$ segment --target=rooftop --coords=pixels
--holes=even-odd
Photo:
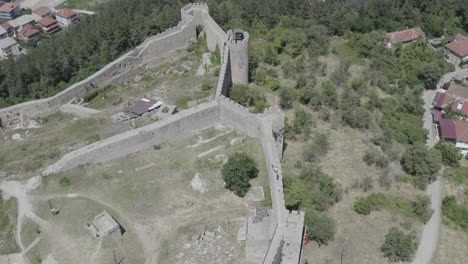
[[[2,39],[0,39],[0,49],[3,49],[8,48],[16,44],[17,44],[16,40],[13,39],[9,37]]]
[[[58,22],[54,19],[50,17],[47,17],[40,19],[38,22],[41,26],[48,27]]]
[[[9,13],[18,7],[19,6],[15,3],[8,2],[8,3],[3,4],[0,8],[0,12]]]
[[[59,264],[56,260],[52,255],[48,255],[44,260],[42,260],[41,264]]]
[[[33,36],[38,34],[41,32],[35,28],[34,27],[30,25],[25,25],[19,32],[19,34],[27,38],[33,37]]]
[[[403,43],[415,40],[420,37],[425,35],[424,34],[424,33],[420,28],[416,27],[417,28],[412,28],[400,31],[387,33],[386,35],[386,39],[387,39],[392,43]]]
[[[7,22],[5,22],[1,24],[2,25],[0,26],[6,30],[10,29],[12,26]]]
[[[100,235],[104,236],[108,235],[113,232],[120,228],[120,226],[114,219],[110,214],[105,211],[102,212],[95,217],[94,222],[93,222],[96,227],[97,228]]]
[[[74,10],[68,9],[64,9],[60,10],[56,12],[56,16],[57,16],[65,18],[69,18],[76,15],[76,12],[72,11]]]
[[[456,138],[456,131],[455,124],[454,120],[448,119],[442,119],[439,121],[440,123],[441,137],[447,139],[451,139],[455,140]]]
[[[27,24],[33,23],[37,20],[31,15],[24,15],[12,20],[11,19],[8,23],[15,28],[20,27],[21,27]]]
[[[468,56],[468,37],[458,34],[457,36],[456,34],[454,41],[450,43],[448,43],[445,47],[451,51],[456,55],[459,57],[463,57]]]
[[[33,13],[38,15],[42,17],[52,12],[52,10],[50,8],[43,6],[41,7],[40,7],[34,10]]]
[[[460,120],[454,120],[456,132],[456,141],[459,142],[468,142],[468,121]]]
[[[447,93],[452,95],[466,99],[468,99],[468,88],[458,84],[452,83],[448,89],[447,88]]]
[[[129,112],[134,114],[140,116],[145,113],[150,111],[162,105],[162,102],[156,101],[158,100],[146,99],[145,98],[136,102],[135,105],[134,105],[128,109]]]

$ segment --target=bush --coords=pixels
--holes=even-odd
[[[319,134],[315,135],[311,143],[305,145],[303,152],[304,160],[305,161],[309,162],[313,162],[318,161],[319,158],[325,155],[326,155],[330,148],[329,137],[325,134]]]
[[[156,150],[160,150],[161,149],[161,145],[153,145],[153,149]]]
[[[212,81],[206,80],[205,80],[202,85],[202,90],[204,91],[208,91],[212,90],[214,86]]]
[[[442,203],[442,212],[444,216],[467,232],[468,232],[468,206],[462,204],[458,204],[455,197],[453,196],[449,196],[445,197]]]
[[[65,176],[64,176],[60,178],[59,181],[59,185],[63,187],[69,187],[71,184],[71,182],[69,178]]]
[[[337,108],[338,104],[338,97],[337,93],[336,88],[330,81],[324,81],[321,86],[321,90],[320,94],[321,102],[326,105],[333,108]]]
[[[363,161],[369,166],[371,166],[375,164],[377,166],[383,168],[387,167],[389,162],[385,154],[381,153],[380,151],[375,148],[370,149],[372,150],[367,150],[364,156],[363,157]]]
[[[293,100],[294,102],[294,97],[292,91],[289,89],[285,88],[280,91],[280,104],[281,108],[285,109],[289,109],[292,108]]]
[[[440,141],[434,146],[434,148],[440,151],[442,158],[442,163],[445,165],[454,167],[458,167],[459,163],[459,160],[463,157],[459,150],[455,145],[441,141]]]
[[[370,111],[363,107],[358,107],[348,111],[343,112],[342,118],[343,122],[353,128],[369,128],[369,127],[371,123],[371,116]]]
[[[168,113],[169,112],[169,108],[170,107],[166,106],[162,109],[162,113]]]
[[[426,223],[430,218],[432,214],[432,210],[430,208],[430,201],[429,197],[425,196],[418,197],[415,201],[412,201],[401,197],[395,196],[387,196],[381,193],[373,193],[365,197],[360,197],[356,199],[354,205],[354,209],[357,213],[365,215],[369,215],[373,211],[378,211],[383,209],[388,210],[391,212],[401,213],[403,215],[409,217],[417,218],[420,222]]]
[[[388,258],[390,261],[397,262],[410,261],[412,258],[417,248],[417,244],[415,236],[411,234],[406,235],[395,227],[391,227],[389,231],[385,237],[385,240],[380,250],[384,253],[384,257]]]
[[[223,165],[222,172],[223,178],[226,184],[226,188],[232,191],[237,195],[241,197],[245,196],[250,186],[249,180],[256,177],[258,173],[258,169],[254,160],[244,153],[235,153],[230,155],[226,164]]]

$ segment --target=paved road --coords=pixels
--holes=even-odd
[[[430,220],[426,224],[423,231],[419,246],[418,247],[415,258],[412,263],[415,264],[429,264],[437,248],[439,238],[441,218],[441,203],[442,199],[441,194],[441,183],[440,179],[438,179],[429,185],[427,192],[431,199],[431,208],[434,212]],[[436,93],[436,90],[428,90],[424,92],[423,96],[425,112],[423,122],[424,120],[424,128],[429,131],[428,138],[426,142],[427,146],[431,147],[436,143],[433,123],[432,122],[431,107],[432,101]],[[437,90],[442,89],[443,84],[449,81],[454,77],[458,75],[468,75],[468,69],[458,69],[457,67],[456,71],[446,74],[442,77],[437,86]]]

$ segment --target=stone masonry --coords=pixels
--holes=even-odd
[[[202,24],[206,33],[208,49],[212,51],[218,46],[222,53],[221,67],[215,94],[215,100],[180,112],[163,120],[111,137],[68,153],[43,171],[44,176],[67,170],[83,164],[98,163],[126,156],[158,144],[189,135],[195,130],[206,128],[218,122],[244,133],[251,137],[260,138],[268,170],[272,202],[270,229],[272,234],[261,242],[264,246],[259,253],[261,257],[255,263],[276,263],[294,264],[301,263],[304,229],[304,212],[288,212],[285,207],[281,166],[283,147],[284,115],[278,107],[271,107],[261,114],[252,114],[244,107],[228,99],[231,83],[248,84],[248,32],[241,31],[244,39],[235,41],[233,31],[225,33],[209,15],[209,10],[206,4],[195,3],[185,6],[181,11],[181,21],[178,26],[148,39],[136,48],[81,82],[52,97],[20,104],[0,110],[0,119],[3,124],[7,124],[22,113],[31,116],[45,115],[56,111],[72,98],[81,96],[91,89],[149,63],[155,63],[166,60],[195,40],[195,27]],[[166,54],[165,58],[157,56],[161,54]]]

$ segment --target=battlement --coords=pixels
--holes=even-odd
[[[202,9],[207,12],[209,12],[209,9],[208,4],[204,3],[190,3],[188,4],[182,8],[182,10],[188,12],[192,9]]]

